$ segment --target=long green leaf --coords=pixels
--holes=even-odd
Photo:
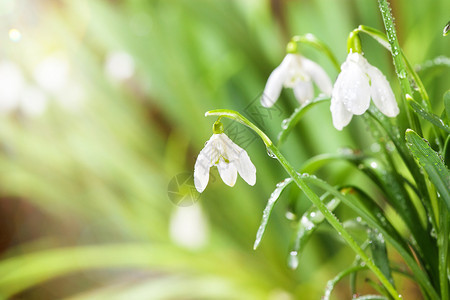
[[[449,248],[449,240],[450,220],[448,211],[445,206],[442,200],[439,205],[440,220],[440,225],[437,243],[438,243],[439,255],[439,276],[441,291],[441,299],[449,299],[449,277],[448,270]]]
[[[416,184],[418,192],[421,194],[419,198],[423,205],[426,209],[432,225],[436,228],[436,220],[434,215],[428,190],[426,182],[420,170],[420,167],[416,163],[413,157],[412,157],[399,129],[396,125],[392,123],[392,120],[384,115],[378,110],[373,107],[369,107],[369,112],[375,121],[383,128],[386,133],[388,138],[392,141],[401,157],[404,162],[408,168]]]
[[[358,162],[364,157],[361,153],[357,153],[349,149],[345,149],[338,153],[326,153],[315,156],[310,158],[303,164],[301,168],[301,172],[306,173],[314,173],[320,168],[334,161],[345,160],[353,163]]]
[[[450,121],[450,90],[448,90],[444,95],[444,103],[447,119],[449,123]]]
[[[364,270],[368,268],[366,266],[358,265],[359,266],[354,266],[345,270],[341,272],[332,279],[328,281],[322,300],[329,300],[332,292],[337,284],[344,278],[349,275]]]
[[[372,178],[375,183],[380,186],[386,195],[389,202],[401,217],[411,231],[420,253],[420,257],[428,271],[433,272],[437,272],[437,263],[430,258],[437,256],[437,249],[433,241],[428,233],[423,227],[418,213],[416,209],[414,209],[414,205],[406,190],[402,177],[392,171],[389,166],[376,159],[364,159],[359,165],[362,171]]]
[[[370,247],[375,264],[376,264],[392,284],[394,285],[394,282],[392,276],[387,253],[386,244],[383,235],[375,229],[370,229],[369,232],[370,243]]]
[[[437,153],[432,149],[428,143],[412,130],[406,130],[406,137],[407,145],[413,155],[428,175],[430,180],[435,186],[438,191],[440,196],[446,204],[448,209],[450,210],[450,174],[447,167]]]
[[[413,108],[417,115],[426,120],[450,134],[450,127],[441,119],[436,115],[428,112],[419,104],[413,100],[409,100],[411,98],[407,98],[409,101],[408,100],[409,105]]]
[[[256,237],[254,244],[253,249],[257,249],[261,241],[268,223],[270,216],[272,210],[274,206],[282,192],[293,180],[292,178],[286,178],[286,179],[282,181],[277,184],[275,189],[272,193],[269,198],[266,206],[263,212],[262,220],[257,232]]]

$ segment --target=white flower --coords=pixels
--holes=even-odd
[[[314,96],[313,82],[317,85],[322,92],[327,95],[331,95],[332,87],[332,82],[324,70],[316,63],[298,54],[287,54],[279,66],[272,72],[267,81],[261,101],[262,106],[267,107],[271,107],[279,97],[283,86],[294,90],[294,94],[297,100],[302,104],[312,99]]]
[[[246,151],[237,145],[223,133],[218,133],[213,135],[206,143],[204,147],[199,154],[194,169],[194,181],[196,189],[201,193],[207,186],[209,179],[209,171],[212,166],[217,166],[220,175],[225,184],[233,187],[237,178],[237,172],[249,184],[253,186],[256,181],[256,169],[249,157]]]
[[[400,112],[392,90],[386,78],[379,69],[369,64],[367,60],[359,53],[349,53],[346,60],[341,67],[341,72],[338,76],[333,89],[330,109],[332,114],[333,124],[336,129],[341,130],[351,121],[353,115],[362,115],[369,107],[371,98],[378,109],[384,114],[389,117],[394,117]]]

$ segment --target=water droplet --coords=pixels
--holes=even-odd
[[[288,210],[290,211],[286,211],[285,215],[286,219],[291,220],[295,220],[297,219],[297,215],[292,211]]]
[[[300,225],[304,227],[305,231],[309,231],[313,229],[314,227],[314,223],[311,222],[311,220],[304,216],[301,218]]]
[[[435,228],[432,228],[430,232],[430,235],[435,239],[437,239],[437,234]]]
[[[381,148],[380,144],[377,143],[373,143],[370,147],[371,151],[375,153],[379,152],[381,149]]]
[[[276,158],[276,157],[272,151],[272,150],[269,149],[271,148],[267,148],[267,152],[268,156],[272,158]]]
[[[297,269],[298,265],[298,252],[294,250],[289,253],[288,260],[288,264],[289,268],[293,269],[293,270]]]
[[[290,119],[284,119],[281,124],[281,128],[284,130],[286,130],[288,126]]]

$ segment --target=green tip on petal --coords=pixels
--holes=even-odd
[[[216,121],[213,125],[213,133],[216,134],[220,134],[224,132],[223,124],[218,120],[219,121]]]

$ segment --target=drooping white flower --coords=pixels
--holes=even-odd
[[[254,185],[256,181],[256,169],[249,157],[246,151],[237,145],[223,133],[215,133],[206,143],[204,147],[199,154],[194,167],[194,183],[197,190],[201,193],[207,186],[209,179],[209,171],[212,166],[217,166],[220,175],[225,184],[233,187],[237,179],[237,172],[250,185]]]
[[[331,95],[332,89],[332,83],[326,72],[316,63],[298,54],[288,53],[279,66],[272,72],[267,81],[261,101],[262,106],[266,107],[270,107],[275,103],[279,96],[283,87],[292,88],[296,99],[302,104],[311,100],[314,96],[313,81],[325,95]]]
[[[336,129],[341,130],[351,121],[353,115],[362,115],[369,107],[371,98],[378,109],[384,114],[389,117],[395,117],[400,112],[392,90],[386,78],[379,69],[369,64],[367,60],[359,53],[349,53],[346,60],[341,67],[341,72],[338,76],[333,89],[330,109],[332,114],[333,124]]]

